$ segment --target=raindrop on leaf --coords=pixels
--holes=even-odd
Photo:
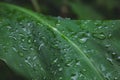
[[[93,33],[93,37],[101,40],[104,40],[106,37],[104,33]]]

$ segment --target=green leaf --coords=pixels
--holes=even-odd
[[[120,45],[120,34],[119,29],[120,21],[118,20],[81,20],[75,21],[67,19],[63,19],[59,17],[57,18],[51,18],[36,14],[31,11],[12,5],[1,3],[0,6],[0,59],[1,59],[11,68],[15,71],[31,80],[119,80],[120,78]]]

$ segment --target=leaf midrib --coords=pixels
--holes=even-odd
[[[46,22],[48,21],[42,20],[43,19],[31,11],[17,6],[5,3],[0,3],[0,5],[1,5],[15,9],[23,12],[30,15],[36,19],[37,20],[46,25],[54,31],[58,33],[60,35],[64,37],[70,44],[76,48],[76,50],[80,52],[85,59],[88,64],[94,69],[92,70],[96,70],[95,71],[99,77],[100,80],[107,80],[100,75],[100,71],[98,70],[97,69],[92,63],[89,59],[77,45],[67,37],[58,30],[51,25]]]

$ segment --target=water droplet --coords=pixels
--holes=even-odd
[[[85,43],[88,39],[87,37],[82,37],[84,38],[79,39],[80,44],[81,43]]]
[[[108,36],[108,38],[111,38],[112,36],[111,32]]]
[[[109,80],[110,80],[111,73],[107,73],[105,76],[106,79]]]
[[[99,66],[101,67],[101,71],[105,71],[106,70],[104,66],[103,65]]]
[[[41,50],[41,47],[45,46],[44,45],[44,43],[42,43],[41,45],[40,43],[38,50]]]
[[[68,67],[72,66],[72,60],[71,62],[69,62],[65,65]]]
[[[28,43],[31,43],[31,39],[30,40],[29,38]]]
[[[26,41],[24,40],[26,39],[22,39],[22,42]]]
[[[33,47],[29,47],[31,48],[29,49],[33,51],[35,49]]]
[[[59,24],[58,22],[56,25],[57,27],[61,25]]]
[[[29,50],[21,45],[18,46],[21,48],[23,49],[21,50],[27,51],[25,50]]]
[[[98,28],[100,29],[104,26],[100,26]]]
[[[59,80],[62,80],[64,78],[60,77],[59,76]]]
[[[111,58],[107,58],[107,60],[111,63],[113,63],[113,60]]]
[[[31,57],[29,55],[25,60],[26,63],[32,67],[34,66],[29,62],[31,61],[29,61]]]
[[[60,64],[56,65],[59,67],[60,67]]]
[[[28,60],[32,57],[28,56],[27,59]]]
[[[71,80],[77,80],[78,76],[78,73],[73,74],[71,76]]]
[[[29,26],[33,25],[31,23],[27,23],[28,27]]]
[[[58,61],[58,58],[57,58],[52,62],[55,63]]]
[[[14,47],[11,48],[16,52],[18,52],[16,48]]]
[[[32,41],[35,43],[38,41],[34,40]]]
[[[62,71],[63,70],[62,66],[60,69],[59,67],[59,71]]]
[[[26,33],[27,30],[24,26],[23,31],[25,31]]]
[[[38,57],[36,56],[34,56],[33,59],[34,60]]]
[[[104,40],[106,37],[104,33],[93,33],[93,37],[101,40]]]
[[[22,58],[24,55],[24,54],[20,52],[19,54]]]
[[[105,47],[108,48],[112,45],[110,44],[106,44]]]
[[[86,70],[87,69],[83,69],[84,73]]]
[[[11,26],[7,26],[8,30],[12,29],[12,27]]]
[[[117,59],[120,60],[120,56],[119,55]]]
[[[9,38],[11,38],[15,40],[17,40],[17,38],[13,36],[9,36]]]
[[[76,60],[76,65],[79,66],[81,65],[79,60]]]
[[[115,76],[114,80],[118,80],[117,76],[116,78]]]
[[[116,55],[115,51],[114,53],[113,51],[112,55]]]

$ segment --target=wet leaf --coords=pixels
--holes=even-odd
[[[36,14],[31,11],[15,6],[7,4],[1,3],[0,6],[0,59],[4,61],[7,65],[15,71],[31,80],[118,80],[120,79],[119,74],[120,76],[120,45],[119,47],[120,41],[120,34],[119,29],[120,21],[118,20],[80,20],[76,21],[68,19],[63,19],[59,17],[57,18],[51,18]]]

